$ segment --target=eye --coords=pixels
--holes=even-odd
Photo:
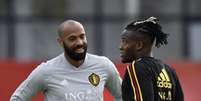
[[[124,37],[123,39],[122,37],[121,42],[125,44],[126,42],[127,44],[127,41]]]
[[[67,39],[71,41],[77,40],[76,39],[76,37],[72,36]]]
[[[85,39],[86,38],[85,34],[84,34],[80,35],[80,37],[81,39]]]

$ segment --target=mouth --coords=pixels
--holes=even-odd
[[[125,57],[125,55],[121,54],[120,53],[120,56],[123,60]]]
[[[124,53],[123,51],[120,51],[120,55],[121,57],[125,54]]]
[[[125,55],[124,54],[120,54],[121,59],[124,59],[125,57]]]
[[[84,48],[79,48],[74,50],[76,51],[74,52],[79,53],[84,53],[85,49],[84,51]]]

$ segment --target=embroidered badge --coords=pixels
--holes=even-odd
[[[90,83],[95,86],[99,86],[98,85],[100,81],[100,78],[97,74],[93,73],[88,77]]]

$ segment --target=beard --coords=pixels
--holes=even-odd
[[[128,48],[124,54],[123,54],[121,58],[122,58],[121,61],[123,63],[132,63],[135,59],[136,61],[136,51],[131,48],[129,48],[129,50]]]
[[[135,60],[129,57],[122,57],[121,62],[124,63],[131,63]]]
[[[67,55],[72,59],[77,61],[85,59],[86,54],[87,50],[87,45],[85,42],[83,46],[80,45],[73,48],[70,48],[64,43],[63,42],[65,54]],[[81,48],[79,47],[83,47],[84,51],[83,53],[77,53],[74,51],[78,48]]]

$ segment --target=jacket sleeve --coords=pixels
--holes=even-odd
[[[106,87],[114,98],[115,100],[116,101],[122,101],[122,97],[121,88],[122,80],[119,74],[119,73],[116,68],[114,64],[109,60],[108,67],[107,66],[108,70],[108,78],[106,82],[106,86],[105,84]]]
[[[10,99],[10,101],[29,101],[35,94],[41,90],[42,90],[43,86],[43,72],[42,67],[44,66],[40,65],[35,69],[33,70],[31,74],[27,77],[27,79],[22,82],[15,91],[12,95]]]
[[[184,101],[184,97],[182,88],[176,73],[174,69],[172,69],[173,75],[175,80],[176,88],[175,86],[176,91],[174,95],[175,95],[175,101]]]
[[[135,100],[136,101],[154,101],[154,88],[153,84],[154,85],[152,81],[151,74],[147,66],[146,68],[145,65],[143,63],[137,62],[134,61],[134,62],[127,67],[128,72],[129,76],[131,82],[130,82],[132,87],[133,93],[133,97]]]

